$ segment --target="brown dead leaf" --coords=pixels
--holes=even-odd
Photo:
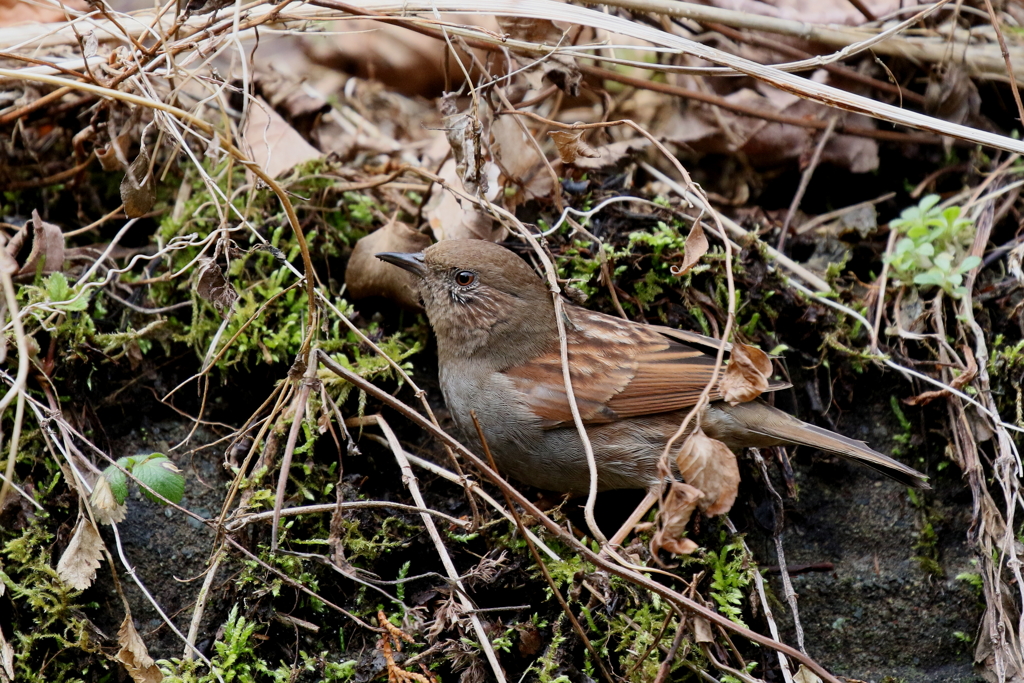
[[[973,81],[965,68],[954,62],[934,68],[929,76],[929,81],[925,91],[924,110],[929,114],[959,124],[965,124],[979,115],[981,100],[977,85]]]
[[[445,87],[447,74],[452,89],[459,89],[464,79],[463,71],[455,65],[461,63],[467,66],[470,77],[475,79],[479,72],[475,65],[486,61],[486,53],[481,50],[473,50],[476,59],[461,49],[462,41],[452,41],[453,54],[448,53],[449,45],[430,36],[414,33],[400,26],[394,26],[367,19],[340,22],[336,25],[343,34],[332,36],[320,36],[304,40],[302,46],[307,57],[316,64],[366,80],[378,82],[408,97],[422,97],[432,99],[441,95]],[[478,26],[489,31],[496,31],[496,22],[490,17],[454,14],[445,16],[447,20],[461,25]],[[447,59],[449,68],[444,68]]]
[[[304,139],[298,132],[261,98],[257,97],[250,105],[243,135],[245,141],[251,152],[251,157],[271,178],[275,178],[298,165],[322,157],[321,153]]]
[[[8,256],[16,258],[28,237],[30,226],[32,233],[32,246],[28,256],[22,263],[14,275],[34,277],[38,274],[48,274],[61,271],[65,258],[64,238],[59,226],[42,221],[37,211],[33,210],[32,218],[18,231],[7,245],[6,250]]]
[[[118,633],[118,643],[122,646],[115,658],[123,664],[135,683],[160,683],[163,679],[163,675],[148,652],[145,645],[133,624],[131,614],[127,613],[120,627]]]
[[[121,134],[108,144],[96,150],[97,157],[103,170],[110,172],[122,169],[127,162],[126,157],[130,143],[131,137],[127,134]]]
[[[822,683],[822,679],[803,665],[805,664],[800,664],[797,672],[793,676],[794,683]]]
[[[644,149],[650,145],[650,141],[645,138],[634,138],[623,140],[593,148],[594,157],[578,157],[574,164],[577,169],[591,171],[616,166],[631,155]]]
[[[387,223],[356,242],[345,273],[345,288],[353,299],[363,299],[373,296],[383,296],[413,310],[420,310],[419,278],[412,273],[379,260],[376,255],[382,252],[394,252],[413,253],[420,252],[430,246],[430,238],[392,217]]]
[[[103,542],[92,521],[84,515],[80,515],[75,532],[68,546],[60,559],[56,568],[58,575],[63,582],[78,590],[84,590],[91,586],[103,556],[102,550]]]
[[[650,543],[651,553],[656,556],[659,550],[664,550],[677,555],[688,555],[698,548],[697,544],[685,536],[686,526],[704,493],[692,485],[674,481],[671,485],[660,513],[660,526]]]
[[[96,520],[102,524],[110,524],[122,521],[125,517],[127,508],[126,504],[119,504],[116,499],[106,477],[100,476],[96,481],[90,500]]]
[[[582,140],[584,130],[573,131],[565,130],[563,131],[554,131],[547,133],[554,141],[561,160],[565,164],[574,164],[579,157],[596,158],[600,156],[595,150]]]
[[[687,237],[685,242],[684,257],[683,263],[679,266],[672,266],[670,270],[673,275],[678,276],[684,275],[692,269],[707,252],[709,245],[700,222],[698,221],[694,225]]]
[[[501,241],[507,233],[506,228],[478,209],[476,205],[468,200],[464,200],[452,192],[435,187],[431,199],[427,204],[424,211],[434,236],[439,241],[445,239],[482,239],[490,241]],[[457,190],[466,191],[456,172],[456,165],[454,159],[449,159],[442,167],[438,174],[446,184]],[[496,176],[490,186],[496,187],[497,167],[492,164],[487,164],[488,170]]]
[[[442,116],[443,127],[456,163],[456,173],[468,193],[472,195],[486,195],[489,187],[483,150],[482,127],[480,120],[471,111],[459,112],[457,108],[456,93],[448,93],[438,101],[439,112]]]
[[[768,355],[759,349],[738,342],[733,344],[729,363],[720,386],[723,398],[733,405],[753,400],[767,389],[772,371],[772,363]]]
[[[420,252],[430,245],[431,241],[427,235],[417,232],[407,225],[393,218],[386,225],[360,239],[354,248],[345,273],[346,290],[354,300],[374,296],[382,296],[397,302],[407,309],[420,310],[418,287],[418,278],[413,274],[377,259],[375,255],[381,252],[398,252],[411,253]]]
[[[700,643],[707,643],[714,642],[714,636],[709,622],[704,618],[695,614],[693,617],[694,623],[694,632],[695,642]]]
[[[506,177],[525,192],[525,196],[516,203],[534,198],[547,198],[555,189],[555,184],[537,147],[515,118],[511,116],[503,116],[496,119],[491,126],[492,143],[490,147],[492,158]]]
[[[20,24],[62,22],[66,19],[65,9],[56,5],[52,6],[25,0],[0,0],[0,26],[8,26]],[[88,9],[87,5],[79,0],[71,0],[63,3],[63,6],[72,11],[84,11]]]
[[[143,149],[135,160],[130,164],[120,186],[120,193],[124,209],[125,215],[131,218],[141,217],[150,211],[155,203],[156,197],[153,187],[154,183],[153,179],[149,173],[150,157],[147,151]]]
[[[527,69],[527,79],[532,73],[541,75],[571,97],[578,96],[582,76],[573,57],[562,54],[549,54],[543,59],[538,59],[530,53],[520,52],[514,49],[510,50],[522,66]],[[497,17],[499,28],[513,39],[556,46],[565,42],[568,26],[560,26],[550,20],[517,16],[503,17]],[[531,86],[540,90],[540,83],[531,82]]]
[[[726,513],[731,509],[737,494],[740,478],[735,454],[722,442],[707,436],[702,429],[698,428],[685,439],[676,456],[676,463],[681,476],[687,483],[701,491],[705,495],[697,502],[700,508],[708,517]]]
[[[311,134],[321,116],[331,110],[331,105],[316,89],[310,88],[304,79],[297,79],[273,70],[273,65],[258,69],[253,78],[255,89],[269,104],[273,109],[281,114],[296,131],[306,139],[310,139]]]
[[[233,285],[228,281],[219,265],[211,258],[204,257],[198,260],[196,283],[194,288],[199,297],[212,303],[216,310],[226,319],[230,317],[233,305],[239,297]]]

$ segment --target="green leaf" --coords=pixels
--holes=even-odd
[[[924,213],[928,212],[933,207],[938,204],[941,198],[938,194],[931,194],[924,197],[919,203],[920,210]]]
[[[119,469],[112,464],[104,470],[103,475],[107,480],[118,505],[123,505],[128,495],[127,478],[125,474]]]
[[[48,276],[45,285],[48,298],[55,308],[65,311],[81,311],[87,309],[89,302],[89,296],[80,294],[76,297],[74,289],[70,286],[64,273],[56,272]]]
[[[942,252],[934,257],[933,262],[936,268],[945,273],[950,272],[952,264],[953,255],[948,252]]]
[[[978,266],[982,263],[982,259],[978,256],[974,255],[970,255],[963,260],[957,269],[957,273],[964,273]]]
[[[945,280],[944,274],[936,268],[932,268],[922,273],[917,274],[913,279],[914,284],[921,285],[941,285]]]
[[[174,503],[178,503],[182,499],[184,491],[184,477],[180,474],[180,470],[163,454],[155,453],[134,465],[132,472],[139,480],[167,499]],[[156,502],[162,502],[143,487],[143,492],[147,497]]]

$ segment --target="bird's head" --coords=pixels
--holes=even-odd
[[[440,354],[463,356],[482,354],[504,357],[519,356],[519,352],[546,347],[555,328],[553,300],[548,288],[526,262],[509,250],[494,243],[481,240],[444,240],[418,253],[378,252],[377,257],[417,275],[420,279],[420,293],[429,319],[438,337]]]

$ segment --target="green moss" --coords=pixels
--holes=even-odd
[[[179,659],[161,660],[157,662],[168,683],[255,683],[265,681],[273,681],[277,683],[290,683],[303,673],[312,674],[315,680],[336,683],[354,680],[356,669],[356,661],[352,660],[338,662],[330,661],[326,652],[316,657],[300,650],[300,662],[294,667],[282,661],[275,666],[258,654],[256,636],[260,626],[257,622],[241,617],[236,603],[222,628],[223,637],[214,643],[215,654],[210,657],[211,666],[207,668],[205,664],[196,660],[188,661]]]

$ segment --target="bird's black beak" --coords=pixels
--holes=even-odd
[[[427,271],[424,261],[424,254],[421,252],[411,253],[389,252],[376,253],[377,258],[388,263],[398,266],[410,272],[419,277],[424,277]]]

